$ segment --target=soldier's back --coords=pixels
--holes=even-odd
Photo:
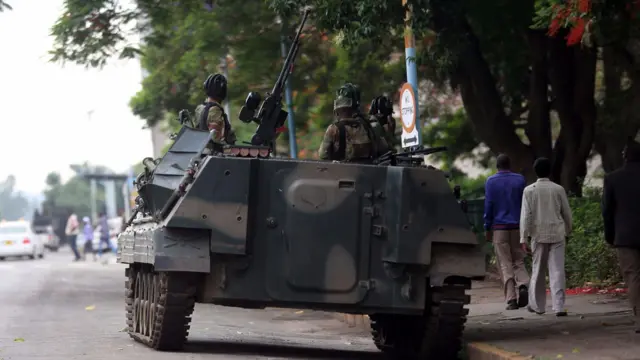
[[[374,144],[366,127],[362,120],[357,118],[339,119],[335,125],[339,128],[344,128],[345,139],[344,160],[353,162],[360,161],[370,161],[375,154]],[[338,143],[339,143],[340,129],[338,132]],[[339,151],[339,145],[341,144],[336,144]]]

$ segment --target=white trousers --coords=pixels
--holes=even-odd
[[[532,247],[533,259],[531,279],[529,289],[529,306],[534,310],[538,312],[545,312],[546,304],[546,284],[545,275],[548,267],[552,304],[552,308],[554,312],[564,311],[565,299],[565,288],[566,284],[565,273],[565,241],[557,243],[542,243],[532,242],[531,247]]]

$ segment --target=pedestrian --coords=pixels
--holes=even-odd
[[[563,187],[550,181],[551,163],[549,159],[542,157],[534,161],[534,170],[538,178],[536,182],[526,187],[523,196],[521,218],[520,241],[524,251],[528,251],[527,244],[530,240],[533,258],[528,311],[544,315],[546,306],[546,272],[548,268],[553,310],[557,316],[566,316],[565,303],[565,252],[566,240],[572,229],[572,215],[566,193]]]
[[[640,130],[634,139],[629,137],[623,153],[624,166],[606,175],[604,179],[602,206],[602,214],[604,222],[604,230],[605,240],[616,249],[622,274],[628,288],[629,298],[633,312],[635,324],[635,332],[640,334],[640,180]]]
[[[65,235],[70,246],[75,256],[74,261],[80,261],[81,257],[77,249],[77,245],[76,241],[79,233],[79,225],[76,213],[72,213],[69,217],[66,224],[65,229]]]
[[[505,298],[507,305],[507,310],[515,310],[528,305],[528,284],[530,279],[524,261],[526,255],[519,243],[519,231],[522,196],[526,183],[525,179],[522,175],[512,172],[510,158],[505,154],[500,154],[497,158],[497,166],[498,172],[487,179],[485,186],[484,228],[485,228],[487,241],[492,242],[500,271]]]
[[[89,252],[93,255],[93,260],[96,261],[97,259],[95,252],[92,245],[94,237],[93,231],[94,232],[93,226],[91,225],[91,221],[89,217],[85,216],[83,219],[84,225],[83,229],[83,233],[85,240],[84,247],[83,256],[86,260],[86,256]]]
[[[103,243],[105,243],[110,253],[112,250],[110,242],[110,231],[108,222],[107,217],[105,213],[100,213],[99,216],[100,236],[100,240],[98,246],[98,256],[101,257],[102,255],[102,249]]]

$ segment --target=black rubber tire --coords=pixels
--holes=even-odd
[[[406,360],[412,359],[453,360],[458,359],[458,355],[462,347],[462,335],[469,310],[464,306],[470,304],[470,296],[465,294],[465,290],[470,289],[470,280],[458,278],[447,282],[441,287],[432,287],[428,297],[425,316],[417,316],[382,314],[370,315],[373,340],[376,346],[391,359]]]
[[[163,351],[173,351],[182,350],[186,342],[190,326],[191,315],[194,309],[195,301],[196,286],[194,274],[177,272],[155,272],[152,266],[147,264],[131,264],[125,271],[127,278],[125,285],[126,320],[129,335],[135,340],[153,349]],[[148,329],[142,328],[140,332],[135,325],[138,314],[135,305],[144,302],[140,301],[136,302],[136,286],[141,282],[137,293],[143,292],[139,300],[151,297],[150,301],[151,305],[146,309],[146,325]]]

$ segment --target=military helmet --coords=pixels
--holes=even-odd
[[[204,83],[204,89],[207,96],[220,100],[224,100],[227,95],[227,80],[224,75],[220,74],[212,74],[207,77]]]
[[[358,109],[360,105],[360,91],[357,86],[351,83],[347,83],[336,91],[336,98],[334,102],[334,110],[342,108],[347,108]]]

